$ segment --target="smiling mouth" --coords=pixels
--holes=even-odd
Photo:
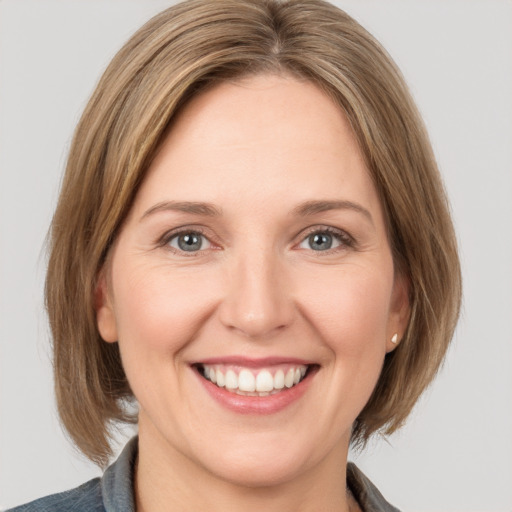
[[[237,395],[246,396],[263,397],[285,392],[296,386],[306,378],[317,365],[293,364],[286,364],[257,369],[234,365],[218,364],[197,364],[196,367],[199,374],[205,379],[217,386]]]

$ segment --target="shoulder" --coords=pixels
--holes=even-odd
[[[389,504],[377,488],[362,471],[358,469],[356,465],[352,463],[348,463],[347,468],[347,484],[350,490],[359,504],[363,512],[400,512],[400,510]]]
[[[133,491],[134,466],[138,449],[138,438],[136,436],[129,441],[116,461],[109,466],[102,477],[93,479],[73,489],[61,493],[50,495],[11,509],[5,512],[106,512],[131,512],[135,511]]]
[[[34,501],[8,510],[7,512],[62,512],[66,511],[73,512],[89,511],[94,512],[104,512],[105,510],[103,503],[100,478],[96,478],[83,484],[78,487],[64,492],[51,495],[38,499]]]

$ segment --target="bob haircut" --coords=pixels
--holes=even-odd
[[[451,340],[459,312],[461,297],[461,279],[456,243],[448,203],[424,125],[397,67],[379,43],[349,15],[323,0],[189,0],[163,11],[138,30],[112,60],[99,82],[76,128],[49,239],[49,264],[46,281],[46,302],[53,339],[55,386],[60,419],[77,447],[94,462],[104,467],[111,454],[112,430],[117,421],[136,422],[136,416],[127,405],[134,399],[122,367],[118,344],[106,343],[100,338],[95,319],[96,285],[112,245],[168,127],[188,100],[216,84],[257,74],[281,74],[311,82],[328,94],[346,115],[354,132],[383,207],[396,272],[402,273],[409,282],[411,312],[408,326],[399,347],[386,355],[382,373],[370,399],[354,423],[351,443],[363,445],[377,430],[388,435],[401,426],[417,400],[435,376]]]

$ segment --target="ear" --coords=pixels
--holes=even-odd
[[[95,303],[96,321],[99,333],[103,340],[107,342],[116,342],[118,338],[116,320],[111,297],[108,288],[107,280],[104,269],[101,269],[95,291]]]
[[[386,352],[391,352],[398,346],[406,330],[410,317],[411,308],[410,304],[409,293],[410,286],[408,277],[398,272],[395,276],[388,320],[386,346]]]

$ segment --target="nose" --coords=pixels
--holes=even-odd
[[[223,300],[219,307],[219,314],[221,322],[229,329],[253,339],[267,339],[282,331],[292,323],[294,316],[294,305],[290,287],[290,281],[286,276],[285,270],[276,257],[260,254],[255,256],[240,256],[230,267]]]

